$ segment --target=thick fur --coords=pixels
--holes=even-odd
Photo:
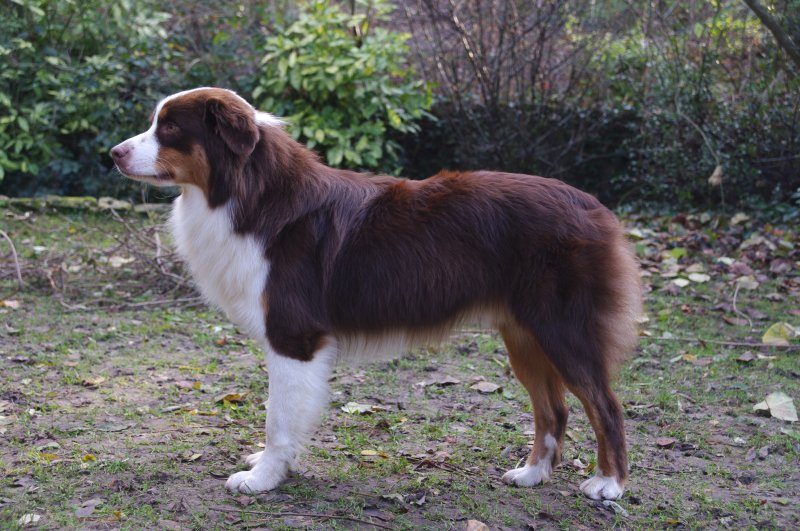
[[[568,412],[563,398],[566,388],[583,403],[598,438],[598,474],[581,487],[592,498],[619,498],[628,473],[622,410],[609,385],[615,370],[634,348],[640,304],[638,267],[615,216],[593,197],[556,180],[526,175],[492,172],[443,172],[421,182],[330,169],[283,131],[279,119],[258,111],[230,91],[203,88],[173,95],[158,104],[150,130],[115,147],[111,155],[124,174],[156,184],[182,186],[171,220],[178,246],[204,294],[252,335],[266,344],[270,374],[267,450],[250,458],[253,470],[232,476],[228,488],[249,493],[274,488],[285,476],[292,460],[324,408],[324,391],[333,356],[371,355],[382,346],[441,340],[458,321],[477,314],[499,328],[507,344],[514,372],[532,396],[537,437],[527,465],[503,476],[508,483],[527,486],[545,481],[560,458]],[[289,424],[293,407],[304,413]]]

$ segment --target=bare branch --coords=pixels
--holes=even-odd
[[[773,35],[780,47],[790,56],[798,70],[800,70],[800,49],[784,31],[774,17],[756,0],[743,0]]]

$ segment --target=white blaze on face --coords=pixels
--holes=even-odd
[[[158,117],[165,104],[172,100],[196,91],[213,90],[207,87],[201,87],[176,93],[161,100],[158,104],[154,113],[153,122],[148,130],[123,142],[115,150],[120,148],[126,155],[117,161],[121,172],[131,177],[158,185],[169,185],[174,183],[165,177],[163,169],[159,169],[159,152],[161,147],[156,134],[158,126]],[[253,109],[253,117],[258,126],[281,127],[285,122],[271,114]],[[228,91],[251,108],[250,104],[233,92]]]
[[[136,176],[155,176],[158,172],[156,165],[160,147],[157,137],[155,133],[157,125],[157,116],[148,130],[130,139],[125,142],[130,144],[131,153],[124,169],[126,173]]]

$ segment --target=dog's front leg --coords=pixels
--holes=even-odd
[[[300,361],[280,355],[267,345],[266,352],[269,387],[267,406],[266,430],[267,436],[265,450],[247,457],[247,461],[253,468],[232,475],[225,485],[230,490],[250,494],[274,489],[286,478],[291,464],[317,426],[328,400],[328,382],[336,356],[335,342],[331,340],[328,345],[316,352],[310,361]]]

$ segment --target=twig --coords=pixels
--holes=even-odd
[[[247,514],[273,518],[277,518],[291,516],[317,518],[326,520],[330,519],[339,520],[345,520],[365,524],[384,529],[394,529],[393,527],[368,520],[359,519],[354,517],[324,513],[285,512],[271,512],[253,511],[220,507],[209,507],[210,510],[214,511],[230,513]]]
[[[61,302],[69,311],[93,311],[102,310],[108,312],[116,312],[152,306],[157,306],[170,304],[183,305],[186,307],[190,307],[202,305],[204,299],[199,296],[194,297],[189,297],[173,299],[161,299],[136,303],[126,303],[110,306],[93,306],[79,305],[71,306],[62,301]],[[105,299],[96,299],[95,304]]]
[[[775,348],[787,350],[800,350],[800,345],[782,345],[757,342],[747,342],[727,341],[698,338],[684,337],[647,337],[646,339],[657,341],[671,341],[686,342],[718,344],[719,345],[740,347],[757,348]]]
[[[13,242],[5,231],[0,230],[0,234],[8,243],[11,249],[12,257],[14,262],[17,279],[19,284],[20,288],[24,287],[24,282],[21,273],[21,268],[19,262],[17,253]]]
[[[732,308],[735,313],[740,316],[745,318],[748,322],[751,330],[753,329],[753,324],[751,319],[745,314],[738,310],[736,302],[738,294],[740,287],[740,285],[737,281],[732,301]]]

